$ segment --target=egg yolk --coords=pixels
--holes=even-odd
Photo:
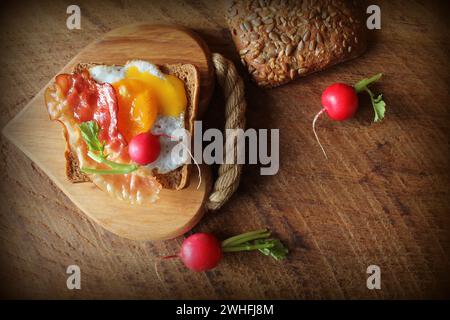
[[[178,117],[181,113],[185,111],[187,104],[187,99],[184,84],[181,80],[174,76],[170,75],[164,75],[164,80],[147,72],[141,72],[136,66],[131,66],[126,71],[125,78],[112,84],[116,92],[118,99],[118,128],[128,143],[135,136],[141,133],[150,131],[158,115]]]
[[[115,90],[118,100],[118,128],[119,130],[128,142],[137,134],[149,131],[155,122],[158,112],[158,103],[157,98],[152,89],[147,84],[140,80],[134,79],[128,79],[126,78],[112,84]]]
[[[152,89],[156,96],[159,104],[159,115],[178,117],[181,113],[185,111],[187,104],[187,99],[183,81],[172,75],[165,75],[164,80],[147,72],[141,72],[136,66],[132,66],[127,69],[125,77],[127,79],[136,79],[145,83],[148,87]]]

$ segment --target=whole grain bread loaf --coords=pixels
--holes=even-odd
[[[355,1],[339,0],[295,0],[291,1],[269,0],[250,1],[242,0],[232,1],[227,11],[226,17],[231,34],[241,58],[242,63],[246,66],[254,81],[261,86],[274,87],[288,82],[292,80],[326,68],[335,64],[357,57],[365,51],[366,45],[365,27],[362,16],[364,12]]]
[[[197,69],[194,65],[188,64],[170,64],[159,66],[161,71],[166,74],[174,75],[184,82],[186,91],[187,100],[188,102],[185,113],[185,129],[189,131],[193,137],[194,123],[196,117],[198,105],[200,82],[199,74]],[[160,174],[155,171],[153,173],[163,188],[179,190],[187,186],[189,181],[190,169],[190,165],[186,164],[168,173]],[[71,150],[71,146],[67,143],[65,155],[66,161],[66,174],[69,180],[74,183],[85,182],[90,181],[89,177],[80,170],[77,158]],[[79,73],[99,63],[81,63],[74,66],[73,73]]]

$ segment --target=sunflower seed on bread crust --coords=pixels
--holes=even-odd
[[[364,10],[351,0],[272,0],[260,1],[236,0],[231,3],[227,12],[226,19],[237,49],[241,54],[242,61],[249,70],[253,79],[258,85],[266,87],[275,87],[311,73],[325,69],[331,66],[354,58],[362,54],[366,48],[365,26],[363,18]],[[250,53],[242,54],[249,46],[249,42],[242,39],[250,39],[250,46],[258,49]],[[251,24],[247,21],[258,21]]]

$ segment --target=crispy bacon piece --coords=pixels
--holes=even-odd
[[[118,105],[114,89],[110,84],[106,83],[99,84],[88,75],[83,73],[79,74],[61,74],[56,77],[56,83],[65,97],[70,108],[76,120],[80,123],[92,120],[96,120],[100,128],[100,139],[108,142],[118,140],[122,143],[126,143],[117,130],[117,121]]]

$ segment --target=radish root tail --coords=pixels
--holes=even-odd
[[[179,257],[178,255],[168,255],[170,256],[157,257],[154,263],[154,267],[155,273],[158,279],[161,283],[165,283],[164,282],[159,273],[158,270],[159,263],[164,260],[172,259],[176,258],[180,258]]]
[[[190,157],[193,161],[196,166],[198,173],[198,177],[199,179],[197,187],[197,191],[200,187],[202,182],[201,170],[199,165],[195,158],[192,154],[188,147],[182,142],[181,142],[183,146],[184,146]]]
[[[154,267],[155,273],[159,281],[164,284],[164,282],[159,273],[158,270],[159,261],[161,260],[157,259],[156,259],[154,263]]]
[[[326,159],[328,159],[327,155],[324,148],[323,147],[317,134],[315,127],[315,125],[318,119],[325,110],[326,109],[321,109],[315,116],[312,125],[313,131],[316,139]]]

